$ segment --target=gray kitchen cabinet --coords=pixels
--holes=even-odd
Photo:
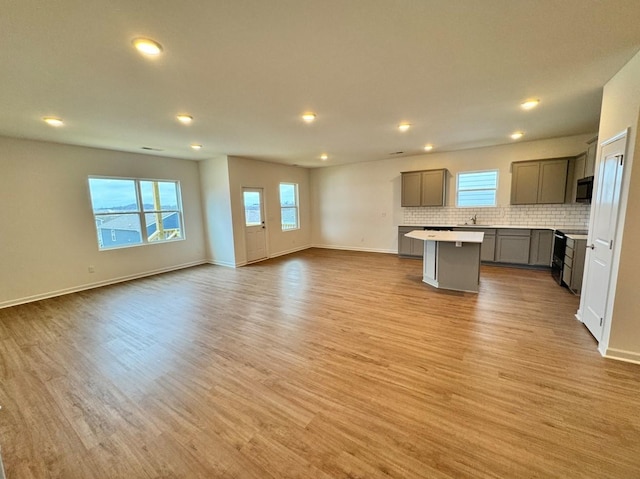
[[[479,228],[475,227],[471,228],[459,227],[461,228],[454,228],[454,231],[461,231],[484,232],[484,236],[483,241],[481,245],[481,262],[494,262],[495,260],[496,232],[496,228]]]
[[[562,276],[562,280],[572,292],[579,295],[581,290],[586,252],[586,239],[577,239],[567,238]]]
[[[570,157],[545,160],[532,160],[512,163],[511,204],[545,204],[564,203],[565,199],[566,186],[568,166]]]
[[[577,181],[585,177],[585,168],[587,153],[585,152],[570,161],[567,179],[567,188],[565,200],[566,203],[576,203]]]
[[[496,238],[495,261],[503,263],[524,264],[529,264],[531,235],[529,229],[498,229]]]
[[[582,177],[594,176],[595,172],[595,168],[597,148],[597,143],[598,137],[596,136],[587,143],[588,145],[585,160],[584,176]]]
[[[550,266],[552,259],[553,240],[554,238],[552,230],[546,229],[542,229],[538,230],[531,230],[531,237],[529,257],[529,264],[537,266]]]
[[[446,184],[446,169],[437,169],[435,170],[428,170],[405,172],[401,173],[402,188],[401,193],[401,206],[405,207],[416,206],[445,206]]]
[[[398,231],[398,255],[403,257],[422,258],[424,250],[424,241],[406,237],[405,234],[416,229],[421,230],[423,227],[399,226]]]

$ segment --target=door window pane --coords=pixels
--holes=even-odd
[[[255,191],[243,191],[244,198],[245,218],[246,226],[252,226],[261,225],[262,221],[260,203],[260,193]]]

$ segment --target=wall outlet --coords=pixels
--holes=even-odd
[[[88,271],[89,273],[93,273],[95,272],[95,268],[94,265],[89,265],[88,267]]]

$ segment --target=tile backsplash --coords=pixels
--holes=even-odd
[[[551,205],[513,205],[491,208],[419,207],[403,207],[404,225],[452,225],[470,223],[470,219],[475,213],[478,224],[521,226],[570,227],[578,229],[587,229],[588,225],[591,205],[587,204],[555,204]]]

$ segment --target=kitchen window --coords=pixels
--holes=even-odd
[[[286,231],[299,229],[298,193],[298,185],[293,183],[280,183],[280,194],[281,216],[281,223],[282,231]]]
[[[497,196],[498,170],[484,170],[482,171],[477,171],[461,172],[457,173],[456,184],[457,189],[456,198],[456,203],[457,207],[493,207],[497,206]]]
[[[179,181],[175,181],[117,178],[89,177],[89,187],[99,249],[103,250],[184,239],[183,219]]]

